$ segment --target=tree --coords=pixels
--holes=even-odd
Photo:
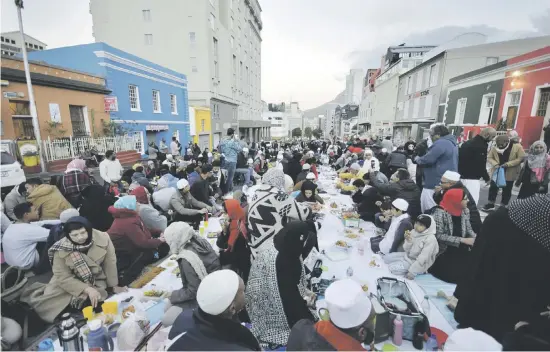
[[[312,135],[317,139],[321,138],[322,134],[323,136],[323,131],[319,128],[316,129],[312,131]]]
[[[302,135],[302,130],[298,127],[292,130],[292,137],[301,137]]]
[[[312,130],[309,126],[305,128],[304,133],[305,137],[310,138],[311,138],[312,134]]]

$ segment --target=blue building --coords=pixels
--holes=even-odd
[[[103,43],[94,43],[46,50],[29,52],[29,59],[97,75],[105,78],[107,88],[113,92],[105,98],[105,109],[110,112],[111,121],[120,125],[119,131],[136,134],[142,138],[142,154],[146,152],[146,144],[153,141],[158,145],[161,139],[165,139],[168,145],[173,136],[177,137],[181,144],[185,147],[190,140],[190,135],[187,80],[185,75],[163,67],[125,52]]]

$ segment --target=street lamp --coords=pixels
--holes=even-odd
[[[17,9],[18,20],[19,24],[19,29],[21,37],[21,45],[23,56],[24,65],[29,99],[30,111],[32,117],[33,127],[34,132],[38,147],[38,151],[40,162],[42,172],[46,172],[46,166],[43,158],[41,140],[40,129],[38,121],[33,90],[31,80],[27,54],[25,42],[21,9],[23,9],[23,0],[15,0],[15,4]]]

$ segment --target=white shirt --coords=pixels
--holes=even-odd
[[[167,211],[171,208],[170,205],[170,200],[172,196],[176,193],[176,189],[172,187],[168,187],[157,191],[153,193],[152,197],[155,204],[159,206],[163,211]]]
[[[99,164],[101,178],[106,182],[116,182],[120,180],[123,172],[123,168],[118,159],[112,160],[105,159]]]
[[[179,154],[179,150],[178,145],[175,141],[173,141],[170,143],[170,147],[172,155],[177,155]]]
[[[15,223],[10,225],[6,230],[3,236],[2,241],[3,251],[6,262],[10,265],[25,269],[30,269],[39,263],[39,254],[36,249],[37,242],[46,242],[49,234],[50,230],[40,226],[49,224],[54,225],[59,224],[60,220],[46,220],[30,223]]]

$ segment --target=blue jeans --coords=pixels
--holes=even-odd
[[[236,168],[236,162],[230,162],[226,160],[225,162],[224,160],[224,168],[227,169],[228,174],[227,183],[227,188],[228,192],[231,192],[233,188],[233,180]]]
[[[245,185],[250,186],[251,169],[249,168],[239,168],[235,170],[235,173],[243,174],[245,178]]]

